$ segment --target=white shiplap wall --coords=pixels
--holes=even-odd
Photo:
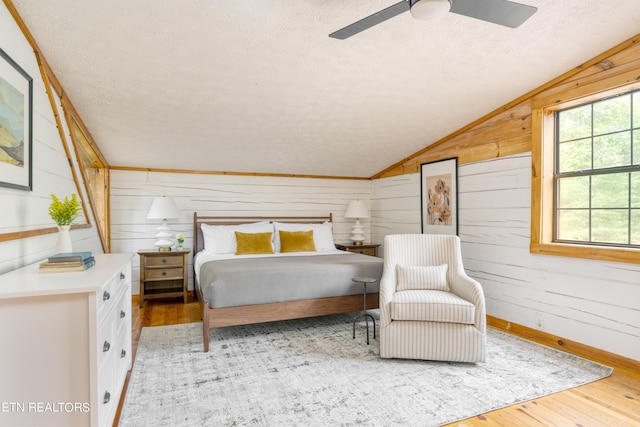
[[[153,248],[154,238],[159,221],[145,219],[154,196],[170,196],[174,198],[180,212],[180,218],[168,221],[174,233],[182,233],[186,236],[185,247],[193,247],[193,214],[224,216],[278,215],[297,216],[327,215],[333,213],[335,242],[348,242],[353,221],[344,219],[344,214],[350,201],[356,199],[362,200],[369,206],[372,181],[355,180],[295,178],[201,174],[189,174],[112,170],[111,175],[111,243],[113,252],[133,252],[147,248]],[[134,276],[133,293],[139,293],[139,259],[134,262]],[[368,242],[370,234],[369,220],[361,220]],[[190,290],[193,286],[192,272],[190,267]]]
[[[0,233],[9,233],[55,227],[55,224],[48,215],[48,207],[51,201],[50,195],[55,194],[61,197],[78,194],[51,107],[33,50],[6,8],[4,4],[0,4],[0,47],[33,78],[33,162],[32,167],[33,191],[24,191],[0,186]],[[40,260],[54,253],[57,233],[0,243],[0,274]],[[95,227],[87,229],[73,230],[71,236],[75,249],[102,252],[99,238]],[[55,97],[58,113],[64,121],[59,99]],[[84,218],[78,218],[77,224],[85,223]],[[63,122],[63,128],[68,136],[67,124]],[[88,207],[88,199],[83,195]],[[91,222],[96,224],[92,217]]]
[[[468,273],[483,285],[486,296],[488,314],[503,319],[535,328],[537,312],[543,317],[544,331],[640,361],[640,265],[530,254],[531,156],[527,154],[463,165],[459,166],[459,230],[465,267]],[[372,200],[373,240],[381,244],[385,234],[420,232],[420,182],[418,173],[373,181]]]

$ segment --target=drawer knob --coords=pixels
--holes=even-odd
[[[120,314],[120,318],[124,318],[126,316],[126,312],[123,310],[121,310]]]
[[[163,258],[162,261],[163,264],[166,264],[167,263],[167,259],[165,258]]]
[[[166,276],[167,274],[166,270],[165,272],[164,270],[162,273],[162,276]]]
[[[111,395],[108,391],[106,391],[103,400],[103,404],[105,404],[109,403]]]
[[[106,301],[110,299],[110,293],[108,291],[104,291],[103,296],[103,301]]]
[[[127,351],[123,349],[121,352],[121,358],[125,358],[127,353],[125,352]]]
[[[103,352],[108,352],[110,348],[110,343],[107,341],[105,341],[103,345]]]
[[[120,274],[120,280],[124,280],[126,276],[125,275],[122,271]]]

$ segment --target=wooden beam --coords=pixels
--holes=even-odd
[[[109,170],[138,171],[147,172],[168,173],[191,174],[214,175],[245,176],[277,177],[300,178],[325,179],[358,180],[369,180],[372,178],[364,177],[334,176],[317,175],[297,174],[258,173],[260,172],[240,172],[218,171],[187,170],[183,169],[142,168],[138,167],[116,166],[110,166]]]

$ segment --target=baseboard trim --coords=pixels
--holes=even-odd
[[[625,374],[640,380],[640,361],[628,358],[593,347],[550,334],[546,332],[531,328],[499,318],[487,315],[487,325],[492,328],[504,332],[535,342],[573,354],[614,368],[615,370],[624,371]]]

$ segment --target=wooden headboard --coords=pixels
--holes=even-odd
[[[327,216],[198,216],[197,212],[194,212],[194,255],[204,249],[204,240],[201,227],[201,224],[218,225],[237,225],[263,221],[290,223],[317,223],[332,222],[332,212]]]

